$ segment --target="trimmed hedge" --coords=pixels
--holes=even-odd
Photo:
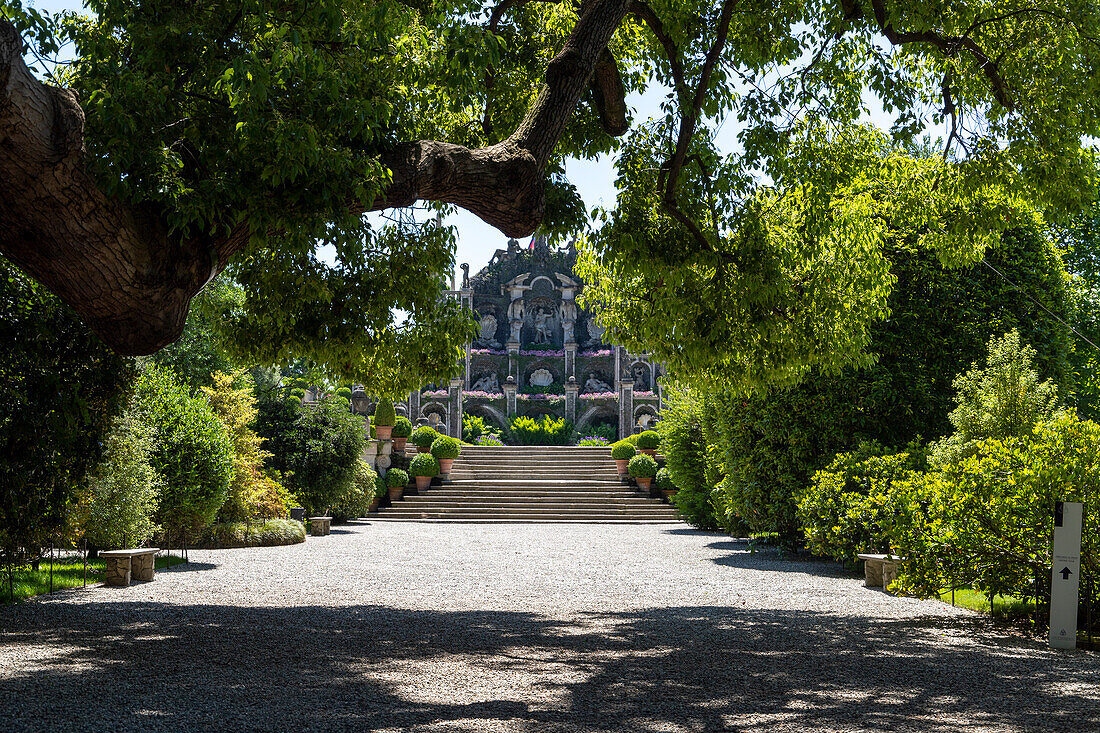
[[[391,434],[393,438],[407,438],[411,435],[413,428],[411,423],[405,416],[398,416],[394,422],[393,429]]]
[[[392,468],[387,471],[385,479],[386,486],[391,488],[404,487],[409,483],[409,474],[404,470],[396,468]]]
[[[396,414],[392,400],[387,397],[383,397],[379,401],[376,407],[373,422],[376,426],[394,426],[396,419]]]

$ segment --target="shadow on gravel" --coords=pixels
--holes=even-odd
[[[744,730],[1100,730],[1100,656],[1054,653],[1022,640],[1003,646],[989,629],[967,619],[878,620],[794,611],[749,611],[733,607],[678,607],[580,615],[566,621],[520,612],[434,612],[375,606],[264,608],[119,602],[92,606],[63,604],[25,605],[0,612],[0,651],[12,652],[12,645],[55,644],[65,651],[24,671],[0,670],[0,726],[5,730],[103,730],[378,729],[573,731]],[[957,640],[962,635],[979,637],[977,646]]]
[[[789,572],[806,574],[824,577],[863,577],[863,568],[818,558],[806,558],[784,552],[776,548],[770,547],[761,548],[753,552],[748,550],[747,542],[739,540],[726,540],[728,541],[710,543],[705,547],[716,550],[728,551],[733,554],[712,558],[712,562],[721,566],[771,572]]]

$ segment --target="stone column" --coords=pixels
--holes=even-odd
[[[516,404],[517,384],[515,378],[509,374],[503,386],[503,390],[506,398],[506,413],[509,418],[516,416]]]
[[[577,414],[577,405],[579,390],[579,386],[574,376],[569,376],[565,385],[565,395],[566,419],[575,425]]]
[[[449,389],[449,433],[451,437],[461,439],[462,433],[463,407],[463,388],[464,380],[461,378],[454,378],[450,380]]]
[[[577,345],[573,343],[571,344],[566,344],[564,348],[565,358],[565,376],[566,380],[576,377],[576,363]]]
[[[518,382],[520,378],[519,371],[519,344],[510,342],[507,346],[508,354],[508,369],[507,376],[514,379]]]
[[[409,413],[408,418],[414,425],[418,425],[418,420],[421,416],[421,394],[419,389],[410,392],[408,404],[409,404]]]
[[[619,439],[623,439],[633,433],[633,390],[634,385],[632,380],[618,379],[617,384],[619,396]]]

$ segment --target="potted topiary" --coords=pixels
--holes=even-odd
[[[628,466],[630,474],[637,481],[639,488],[648,494],[652,482],[657,473],[658,468],[655,458],[645,454],[640,454],[629,460]]]
[[[393,427],[396,420],[395,410],[391,399],[387,397],[383,397],[379,401],[376,407],[373,422],[375,429],[376,437],[381,440],[390,440]]]
[[[394,449],[399,451],[404,452],[407,441],[412,432],[412,424],[408,419],[402,416],[398,416],[395,421],[391,434],[394,442]]]
[[[409,476],[403,469],[391,468],[386,472],[386,485],[391,502],[399,500],[402,498],[405,486],[408,484]]]
[[[387,487],[385,479],[376,476],[376,479],[373,493],[367,507],[368,512],[376,511],[381,501],[387,494]]]
[[[650,429],[639,434],[637,440],[637,447],[640,452],[650,456],[656,456],[656,450],[660,444],[660,439],[658,433]]]
[[[671,478],[671,475],[667,467],[662,467],[657,472],[654,482],[655,486],[666,500],[670,499],[672,495],[676,493],[677,489]]]
[[[431,445],[440,436],[435,430],[428,426],[424,425],[419,427],[412,431],[409,439],[417,448],[419,453],[425,453],[430,452]]]
[[[429,453],[421,453],[414,457],[409,466],[409,471],[415,478],[417,489],[419,491],[426,490],[430,485],[432,479],[439,474],[439,463],[437,459]]]
[[[441,436],[431,443],[430,452],[438,461],[439,465],[439,473],[445,475],[449,474],[454,461],[459,455],[461,451],[461,446],[459,441],[454,438],[446,436]]]
[[[629,461],[634,458],[637,452],[633,445],[626,441],[620,441],[612,445],[611,457],[615,460],[619,475],[623,476],[627,474]]]

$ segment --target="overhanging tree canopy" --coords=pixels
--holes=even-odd
[[[1097,8],[1090,3],[817,1],[588,0],[582,3],[505,1],[488,7],[473,1],[213,0],[89,0],[96,19],[68,18],[59,33],[75,42],[76,61],[58,80],[72,91],[40,83],[23,64],[21,30],[36,38],[35,17],[15,0],[1,0],[18,25],[0,23],[0,251],[62,296],[112,347],[127,353],[148,353],[179,335],[190,298],[216,273],[231,267],[251,298],[280,299],[292,313],[303,291],[316,300],[310,255],[317,241],[334,243],[339,257],[323,297],[388,299],[363,290],[364,244],[377,234],[363,224],[362,213],[429,201],[465,207],[508,235],[522,236],[542,223],[574,224],[582,208],[558,167],[563,156],[591,157],[608,150],[629,127],[623,95],[655,83],[671,90],[647,157],[649,167],[621,177],[654,211],[652,225],[676,239],[688,255],[722,250],[730,213],[757,199],[748,182],[761,171],[777,182],[793,173],[787,162],[793,144],[857,119],[870,96],[899,114],[893,131],[903,142],[920,133],[929,121],[946,124],[944,203],[994,185],[1005,198],[1024,195],[1070,207],[1083,187],[1080,139],[1098,133]],[[742,149],[732,157],[709,152],[709,131],[725,119],[737,119]],[[424,264],[414,258],[403,264],[429,272],[440,250],[428,246]]]

